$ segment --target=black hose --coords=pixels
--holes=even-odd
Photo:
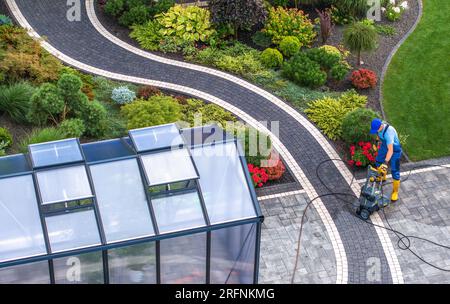
[[[301,244],[301,240],[304,223],[305,214],[309,207],[314,201],[323,197],[334,196],[345,204],[349,204],[353,206],[353,203],[342,198],[342,196],[347,197],[352,197],[358,199],[358,198],[354,193],[340,192],[333,192],[325,183],[319,173],[319,170],[322,165],[328,162],[337,161],[344,162],[340,159],[327,159],[327,160],[320,162],[316,169],[316,176],[320,182],[330,193],[320,195],[310,200],[303,211],[299,231],[299,236],[297,242],[297,250],[293,272],[291,278],[291,284],[293,284],[295,280],[295,276],[298,265],[300,254]],[[408,250],[421,261],[430,266],[441,271],[450,272],[450,269],[444,269],[429,262],[419,255],[413,250],[411,248],[411,239],[415,239],[431,243],[436,246],[450,250],[450,246],[443,245],[422,237],[407,235],[399,231],[392,228],[391,224],[390,224],[383,208],[384,217],[389,227],[381,226],[368,221],[369,220],[364,220],[355,214],[352,214],[362,221],[373,226],[387,230],[394,233],[398,237],[397,246],[402,250]],[[441,167],[446,169],[450,169],[450,167],[439,165],[429,165],[427,164],[418,166],[409,170],[409,172],[406,178],[401,181],[404,182],[408,180],[413,170],[428,167]],[[355,180],[355,174],[352,170],[352,179],[350,184],[350,188]],[[393,182],[384,183],[382,188],[382,197],[383,195],[383,187]],[[402,243],[404,247],[400,246]]]

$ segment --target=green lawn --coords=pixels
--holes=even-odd
[[[406,151],[412,160],[420,160],[450,155],[450,13],[450,0],[423,0],[424,8],[422,19],[414,32],[401,47],[390,64],[383,87],[384,98],[383,103],[388,121],[402,134],[409,135],[406,146]]]

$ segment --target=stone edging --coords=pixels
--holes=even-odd
[[[414,24],[399,42],[395,46],[392,50],[384,64],[380,78],[379,96],[379,100],[382,116],[384,120],[386,117],[383,105],[383,86],[386,74],[389,66],[393,58],[399,49],[402,45],[409,37],[415,30],[420,22],[421,18],[423,14],[423,5],[422,0],[417,0],[418,6],[419,11],[416,19]],[[405,152],[403,152],[403,156],[404,155],[408,162],[411,162],[409,158]]]

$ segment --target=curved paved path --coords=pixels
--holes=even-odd
[[[88,72],[115,79],[157,86],[197,97],[223,106],[247,122],[261,130],[269,131],[260,121],[280,121],[279,139],[272,137],[275,146],[305,190],[310,199],[328,192],[315,176],[315,169],[320,162],[332,158],[338,158],[337,153],[317,129],[296,111],[272,95],[236,77],[210,69],[161,58],[139,50],[118,41],[101,26],[95,16],[92,0],[81,1],[81,20],[71,22],[65,17],[69,8],[63,0],[5,0],[20,25],[31,29],[30,34],[35,37],[44,36],[48,39],[41,43],[46,49],[66,63]],[[403,283],[400,267],[391,242],[385,230],[366,225],[356,218],[349,209],[333,197],[326,197],[315,201],[314,205],[324,224],[332,242],[336,258],[337,283]],[[351,174],[339,161],[325,166],[322,171],[325,182],[337,191],[358,193],[359,189],[355,182],[350,188]],[[374,215],[371,220],[379,225],[384,225],[378,215]],[[379,275],[370,275],[375,270]]]

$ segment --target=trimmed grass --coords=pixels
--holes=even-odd
[[[398,130],[400,134],[409,135],[405,149],[413,161],[446,156],[450,156],[450,19],[450,0],[423,0],[424,8],[422,19],[414,32],[401,47],[390,64],[383,87],[384,98],[383,103],[388,121]]]

